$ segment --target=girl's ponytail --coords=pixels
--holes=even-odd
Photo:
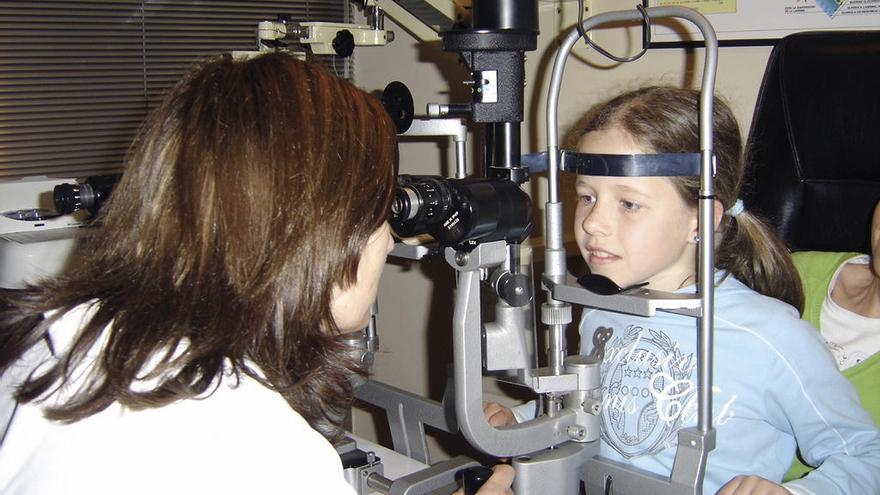
[[[745,284],[760,293],[783,301],[797,308],[799,312],[803,312],[804,296],[801,281],[790,255],[787,247],[775,231],[760,218],[745,210],[734,216],[725,215],[722,222],[715,254],[715,267],[728,271]]]

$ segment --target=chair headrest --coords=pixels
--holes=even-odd
[[[799,32],[782,39],[772,51],[764,76],[746,146],[746,179],[743,195],[747,209],[762,214],[776,227],[792,250],[854,251],[870,252],[869,231],[873,209],[880,196],[880,31]]]

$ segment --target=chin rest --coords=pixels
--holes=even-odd
[[[746,181],[742,192],[747,210],[760,214],[778,229],[791,250],[852,251],[870,253],[869,234],[873,209],[880,196],[880,31],[797,32],[780,40],[771,53],[758,98],[746,147]]]

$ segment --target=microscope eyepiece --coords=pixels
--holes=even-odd
[[[467,247],[466,243],[503,239],[513,242],[521,242],[532,231],[530,198],[513,181],[487,178],[451,179],[434,176],[422,176],[400,175],[389,221],[392,227],[400,237],[412,237],[428,233],[443,245]]]
[[[424,203],[422,201],[417,190],[411,187],[400,187],[396,192],[394,200],[391,209],[391,218],[398,221],[407,221],[411,220],[420,214],[420,211]]]
[[[452,205],[449,188],[442,178],[431,176],[417,176],[401,175],[398,180],[399,185],[392,205],[391,220],[393,226],[396,224],[405,230],[404,223],[414,226],[416,224],[431,225],[441,220],[445,213]],[[415,235],[424,232],[416,232]]]
[[[91,176],[78,183],[66,183],[55,186],[53,190],[53,200],[56,211],[61,214],[67,214],[82,210],[88,210],[93,216],[107,199],[120,176],[116,175]]]

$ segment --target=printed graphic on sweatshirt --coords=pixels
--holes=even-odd
[[[597,327],[592,338],[594,347],[591,354],[601,359],[603,406],[603,440],[626,458],[651,455],[676,445],[678,430],[682,427],[695,425],[698,413],[697,394],[697,360],[694,352],[684,352],[664,331],[637,325],[629,325],[622,332],[606,327]],[[734,405],[737,399],[737,393],[724,393],[720,387],[713,386],[713,426],[720,428],[735,416]]]
[[[606,442],[626,458],[654,454],[676,443],[676,434],[686,417],[687,409],[695,399],[696,359],[693,353],[683,353],[667,334],[662,331],[630,324],[623,332],[618,332],[606,343],[601,368],[603,387],[603,436]],[[608,328],[597,328],[597,332],[608,333]]]

